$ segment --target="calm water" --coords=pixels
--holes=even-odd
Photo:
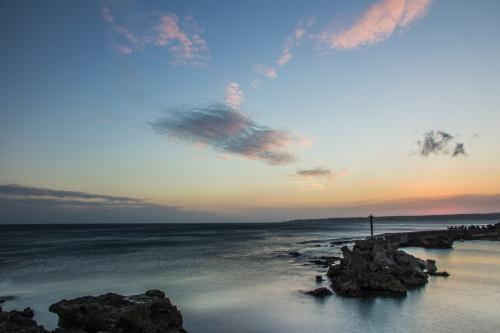
[[[453,250],[406,249],[417,256],[436,259],[439,269],[452,273],[449,278],[432,277],[426,287],[410,292],[406,298],[394,299],[386,298],[352,299],[333,296],[321,301],[303,295],[300,291],[317,287],[313,277],[323,270],[314,266],[305,266],[306,258],[317,255],[339,253],[339,246],[329,246],[332,240],[365,236],[369,232],[367,223],[350,221],[331,223],[267,224],[169,225],[0,226],[0,296],[11,295],[17,298],[3,305],[8,309],[30,306],[35,310],[37,320],[47,328],[55,328],[56,316],[48,312],[48,306],[61,299],[112,291],[124,294],[139,293],[152,288],[163,289],[183,313],[186,328],[192,333],[319,332],[498,332],[500,327],[500,242],[475,241],[457,242]],[[415,222],[377,222],[377,232],[444,228],[455,221],[422,221]],[[287,255],[290,250],[297,250],[305,255],[296,259]],[[467,224],[480,223],[485,221],[467,221]]]

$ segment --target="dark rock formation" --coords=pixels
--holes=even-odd
[[[428,248],[444,249],[448,249],[452,248],[453,242],[453,240],[449,236],[442,234],[438,234],[438,235],[427,237],[421,240],[421,247]]]
[[[323,277],[321,275],[317,275],[315,278],[316,282],[319,283],[323,282]]]
[[[332,293],[329,289],[325,287],[321,287],[310,291],[304,292],[307,294],[312,296],[321,298],[332,295]]]
[[[169,333],[185,333],[181,314],[161,290],[150,290],[144,294],[129,296],[124,296],[112,293],[99,296],[87,296],[69,300],[63,300],[50,306],[49,310],[59,315],[59,329],[55,332],[66,333],[72,332],[93,333],[99,332],[120,333],[156,333],[160,332]]]
[[[375,295],[385,295],[398,296],[405,295],[408,289],[424,285],[428,281],[428,276],[425,271],[428,267],[426,262],[400,250],[393,244],[382,241],[362,240],[356,241],[352,251],[346,245],[341,249],[344,255],[340,263],[330,268],[327,274],[332,279],[332,287],[339,295],[357,297]]]
[[[289,255],[293,257],[298,257],[302,255],[297,251],[291,251],[290,250]]]
[[[20,312],[15,310],[7,312],[1,311],[0,307],[0,333],[48,333],[42,326],[37,325],[36,321],[33,319],[34,313],[29,307]]]
[[[440,272],[429,273],[429,275],[433,276],[437,276],[446,277],[450,276],[450,274],[448,272],[444,271]]]

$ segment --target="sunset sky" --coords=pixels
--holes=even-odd
[[[193,1],[122,1],[0,1],[0,223],[103,219],[116,220],[148,218],[167,222],[234,221],[277,221],[297,218],[381,214],[433,214],[500,211],[500,1],[437,0]]]

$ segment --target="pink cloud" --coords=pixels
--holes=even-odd
[[[153,28],[156,34],[154,42],[156,46],[169,46],[169,51],[174,55],[174,64],[185,64],[202,65],[204,62],[204,56],[208,49],[207,44],[201,36],[201,30],[197,25],[195,21],[192,17],[188,17],[183,20],[184,30],[181,26],[180,18],[176,15],[171,13],[166,13],[160,19],[160,23]]]
[[[326,31],[319,35],[319,39],[330,48],[339,49],[353,49],[361,46],[380,43],[388,38],[399,29],[406,27],[415,21],[423,17],[426,13],[432,1],[433,0],[379,0],[365,11],[360,18],[350,27],[340,32]]]
[[[241,104],[243,103],[244,99],[244,95],[240,88],[238,84],[234,82],[230,82],[226,87],[226,95],[225,100],[226,104],[234,109],[238,109]]]
[[[282,66],[289,62],[293,57],[292,51],[294,47],[300,46],[301,43],[305,35],[307,29],[311,27],[314,23],[314,17],[309,17],[306,22],[302,21],[298,24],[296,28],[291,35],[287,37],[283,50],[280,56],[276,61],[279,66]]]
[[[172,58],[172,63],[176,65],[183,65],[187,64],[201,67],[206,65],[208,47],[206,42],[202,36],[202,30],[193,17],[189,16],[181,19],[176,15],[172,13],[164,13],[159,18],[159,23],[152,25],[143,31],[132,31],[123,24],[119,24],[117,19],[109,7],[106,6],[101,9],[101,16],[104,21],[109,24],[119,41],[113,42],[113,47],[122,54],[127,55],[136,51],[137,49],[149,46],[166,47]]]

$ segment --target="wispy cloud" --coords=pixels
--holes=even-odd
[[[181,18],[173,13],[163,13],[150,19],[149,27],[144,31],[133,31],[123,23],[119,23],[110,6],[104,6],[101,10],[101,16],[104,21],[110,25],[116,36],[113,46],[117,51],[124,55],[128,55],[148,46],[153,46],[166,48],[170,55],[172,64],[177,65],[192,65],[198,67],[203,67],[206,65],[209,51],[207,43],[202,36],[203,30],[193,17],[189,16]]]
[[[256,64],[258,65],[254,65],[254,70],[261,75],[269,79],[274,79],[278,77],[277,72],[275,68],[264,64]]]
[[[234,109],[238,109],[240,106],[244,101],[244,95],[238,84],[234,82],[230,82],[226,87],[226,93],[225,100],[226,104]]]
[[[283,50],[276,62],[279,66],[283,66],[290,61],[293,57],[293,48],[300,46],[303,39],[305,37],[306,31],[309,28],[314,24],[314,19],[311,15],[306,21],[301,21],[297,26],[291,35],[287,37]]]
[[[167,116],[151,123],[152,128],[159,133],[168,135],[173,138],[197,144],[203,144],[221,152],[240,156],[251,159],[257,159],[271,165],[279,165],[288,164],[296,161],[296,156],[288,149],[301,140],[286,130],[275,129],[257,123],[246,115],[224,104],[213,104],[205,107],[186,107],[167,111]]]
[[[119,40],[113,43],[114,48],[119,52],[125,55],[133,53],[136,50],[143,44],[143,41],[123,25],[118,23],[116,18],[112,13],[110,8],[105,6],[101,10],[101,16],[103,20],[109,24],[114,32],[118,37]]]
[[[361,46],[380,43],[390,37],[393,33],[406,27],[417,20],[423,17],[427,12],[432,0],[379,0],[365,11],[359,19],[352,25],[348,28],[340,32],[329,30],[323,31],[318,37],[322,43],[326,44],[329,48],[338,49],[353,49]]]
[[[307,30],[314,24],[314,17],[310,16],[305,20],[299,22],[293,32],[287,37],[281,53],[276,61],[276,66],[281,67],[287,64],[294,56],[293,49],[300,46],[303,40],[306,35]],[[254,71],[260,75],[268,79],[276,79],[278,76],[278,71],[276,67],[263,64],[257,64],[253,66]],[[257,88],[260,85],[261,81],[260,79],[254,79],[251,84],[253,88]]]
[[[446,132],[442,131],[429,131],[424,134],[424,139],[417,141],[417,145],[419,148],[419,154],[422,156],[428,156],[433,154],[437,155],[439,154],[450,155],[454,157],[462,155],[466,155],[464,143],[454,142],[456,141],[456,137]]]

